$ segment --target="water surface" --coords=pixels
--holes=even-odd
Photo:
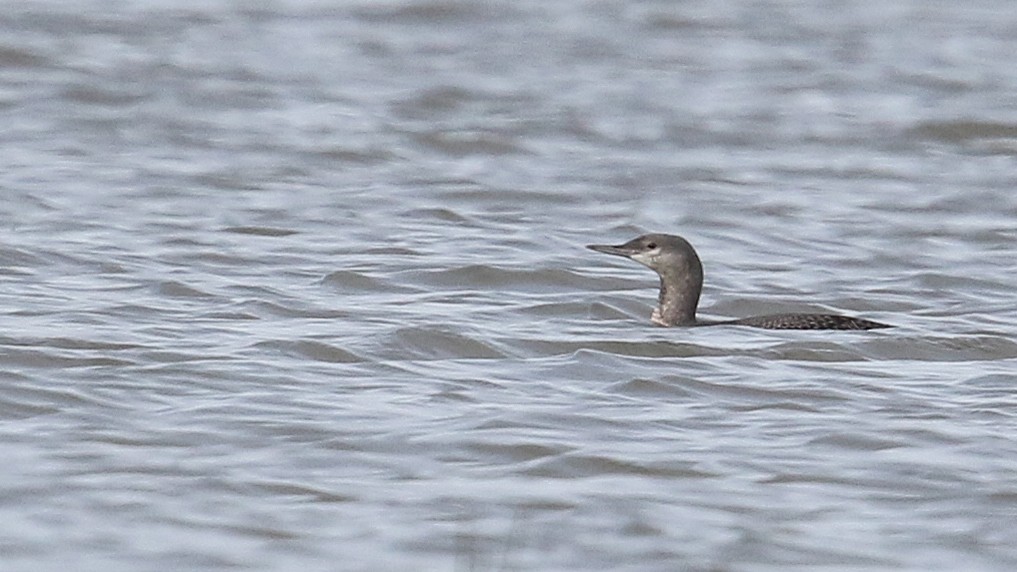
[[[1012,64],[1017,15],[1007,2],[848,2],[839,4],[687,2],[171,2],[13,2],[0,17],[0,142],[4,149],[0,177],[0,553],[4,570],[640,570],[1011,570],[1017,567],[1017,396],[1017,308],[1013,294],[1017,204],[1017,71]],[[701,314],[715,319],[785,311],[844,312],[898,325],[874,332],[789,332],[741,328],[661,329],[649,324],[657,279],[639,265],[584,250],[584,243],[618,243],[647,231],[680,233],[696,246],[707,270]]]

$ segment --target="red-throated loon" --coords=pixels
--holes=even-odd
[[[629,258],[654,270],[660,277],[660,289],[658,303],[650,319],[653,323],[661,326],[740,325],[771,329],[817,329],[862,330],[893,327],[887,324],[856,318],[830,314],[774,314],[717,322],[697,321],[696,311],[703,284],[703,271],[701,262],[694,248],[682,237],[665,234],[647,234],[620,245],[588,245],[587,248],[595,251]]]

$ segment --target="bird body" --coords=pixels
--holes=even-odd
[[[703,269],[698,255],[690,243],[680,236],[665,234],[647,234],[620,245],[587,245],[590,250],[629,258],[654,270],[660,276],[660,289],[657,306],[651,316],[652,323],[663,326],[740,325],[769,329],[850,330],[864,330],[893,327],[886,324],[863,319],[833,314],[808,314],[796,313],[767,315],[716,322],[703,322],[696,319],[696,312],[703,284]]]

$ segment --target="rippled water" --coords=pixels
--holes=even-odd
[[[1014,300],[1017,156],[1017,11],[999,2],[512,2],[16,2],[0,16],[0,113],[3,117],[0,211],[0,555],[3,570],[734,570],[1011,570],[1017,567],[1017,304]],[[716,318],[784,311],[836,311],[892,323],[898,328],[863,333],[765,331],[745,328],[663,329],[649,325],[657,279],[639,265],[584,250],[584,243],[618,243],[645,231],[681,233],[697,247],[707,270],[701,314]]]

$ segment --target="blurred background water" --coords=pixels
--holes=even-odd
[[[6,2],[0,21],[0,438],[0,557],[4,571],[324,570],[1013,570],[1017,565],[1017,302],[1013,299],[1017,229],[1017,13],[1008,1],[562,1],[57,1]],[[657,280],[647,269],[582,249],[588,243],[619,243],[647,230],[682,234],[697,247],[707,270],[701,313],[714,319],[783,311],[836,311],[892,323],[898,328],[865,333],[764,331],[744,328],[660,329],[649,324]]]

